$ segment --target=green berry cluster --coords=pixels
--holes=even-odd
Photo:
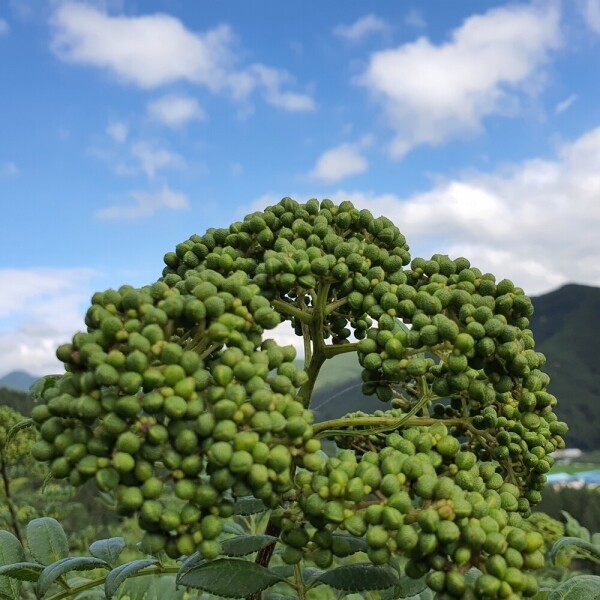
[[[337,556],[344,556],[342,533],[365,541],[369,559],[375,564],[387,564],[393,554],[407,555],[406,575],[417,578],[427,575],[428,587],[451,598],[490,598],[531,597],[537,592],[537,582],[531,571],[544,566],[543,538],[536,530],[532,532],[519,512],[521,497],[519,487],[504,481],[498,466],[491,462],[481,463],[474,452],[464,449],[442,422],[428,427],[414,427],[386,435],[384,447],[358,455],[349,449],[340,451],[337,456],[322,461],[319,470],[297,472],[296,481],[299,491],[299,500],[306,522],[287,523],[290,532],[283,540],[295,549],[284,554],[299,560],[307,553],[320,567]],[[466,573],[473,565],[483,571],[473,589],[468,587]],[[305,456],[305,464],[314,469],[315,456]],[[325,538],[332,540],[328,546],[322,546]],[[339,553],[333,543],[334,538],[338,540]]]
[[[161,279],[140,289],[128,286],[95,294],[86,316],[86,329],[56,351],[67,372],[45,388],[33,415],[42,437],[33,448],[35,458],[49,462],[52,473],[76,485],[93,478],[101,490],[113,492],[119,513],[136,514],[146,533],[142,546],[150,553],[165,550],[169,556],[189,555],[199,548],[207,559],[217,556],[223,521],[234,513],[236,498],[253,495],[272,509],[272,522],[280,527],[284,561],[293,564],[308,557],[322,568],[364,546],[373,564],[384,564],[395,554],[408,556],[407,574],[418,577],[428,573],[429,586],[443,597],[509,598],[534,595],[536,587],[530,571],[542,565],[538,532],[524,530],[523,519],[540,499],[555,448],[563,448],[566,428],[553,411],[557,399],[548,392],[543,355],[536,351],[528,320],[534,308],[522,289],[471,266],[467,259],[435,254],[431,259],[411,258],[404,236],[390,220],[353,207],[352,203],[310,200],[303,205],[288,198],[229,226],[192,236],[165,255]],[[317,374],[325,359],[352,350],[359,355],[365,394],[375,394],[390,407],[367,415],[358,411],[332,423],[314,424],[309,405]],[[304,340],[306,369],[297,368],[293,347],[281,347],[265,334],[286,319]],[[330,459],[320,452],[320,434],[335,439],[339,452]],[[484,573],[472,588],[464,574],[474,565]]]
[[[127,515],[138,513],[140,524],[147,532],[143,547],[154,552],[165,548],[170,556],[192,553],[198,545],[206,556],[215,556],[219,547],[215,539],[222,530],[222,519],[232,515],[235,497],[253,495],[272,507],[292,487],[291,466],[294,459],[316,445],[310,443],[312,415],[296,398],[295,390],[306,381],[306,374],[294,365],[295,348],[278,346],[273,340],[262,340],[263,329],[277,324],[280,318],[244,272],[224,276],[211,268],[191,273],[171,288],[165,280],[140,289],[126,287],[95,294],[86,316],[87,332],[74,335],[72,343],[58,347],[57,356],[64,362],[67,373],[42,393],[44,402],[32,411],[42,436],[31,451],[38,460],[50,461],[52,475],[78,485],[93,477],[101,490],[115,492],[117,512]],[[160,498],[174,495],[179,502],[166,504]]]

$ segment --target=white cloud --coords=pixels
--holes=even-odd
[[[19,172],[20,172],[18,168],[14,162],[9,161],[4,163],[0,165],[0,179],[7,179],[12,178],[18,176]]]
[[[93,5],[67,2],[59,4],[52,18],[52,50],[62,60],[69,63],[88,65],[108,71],[122,81],[146,89],[152,89],[181,81],[204,86],[214,93],[226,93],[237,101],[246,101],[253,91],[260,90],[269,104],[291,111],[312,110],[315,103],[310,96],[281,90],[281,85],[293,82],[293,78],[285,71],[257,64],[239,70],[236,57],[240,54],[235,47],[236,40],[231,28],[225,25],[200,33],[190,31],[178,19],[163,13],[134,17],[109,15]]]
[[[6,20],[0,18],[0,36],[7,35],[9,31],[9,26]]]
[[[138,162],[142,171],[152,180],[158,171],[169,168],[179,168],[185,166],[185,161],[180,155],[146,141],[140,141],[133,144],[131,148],[131,154]]]
[[[600,0],[583,0],[582,9],[583,15],[586,22],[589,27],[596,33],[600,34]]]
[[[460,178],[440,183],[431,190],[408,197],[393,194],[341,190],[328,196],[334,201],[351,200],[358,208],[366,208],[376,215],[385,215],[397,224],[406,237],[413,256],[429,257],[435,253],[446,253],[453,257],[464,256],[483,271],[493,273],[499,278],[509,278],[531,295],[543,293],[569,282],[600,286],[600,249],[597,242],[600,218],[600,126],[570,143],[559,148],[554,159],[532,159],[494,173],[470,173]],[[280,200],[280,196],[270,194],[257,199],[250,210],[259,210]]]
[[[570,108],[577,99],[579,97],[575,94],[573,94],[568,97],[562,101],[557,104],[555,108],[555,114],[560,114],[564,112]]]
[[[231,61],[229,46],[232,40],[232,31],[224,25],[202,35],[189,32],[178,19],[165,14],[159,14],[137,17],[109,16],[94,6],[68,2],[59,5],[52,20],[54,34],[52,44],[53,51],[64,61],[90,65],[107,69],[124,81],[149,89],[182,80],[203,84],[214,90],[221,88],[225,84],[227,68]]]
[[[319,157],[315,166],[308,176],[312,179],[330,183],[339,181],[347,177],[365,172],[368,167],[367,161],[360,152],[360,145],[356,144],[343,144],[326,151]]]
[[[188,198],[183,194],[172,190],[165,186],[159,191],[152,193],[141,191],[133,191],[129,194],[134,204],[124,205],[114,205],[96,211],[95,215],[97,218],[110,220],[117,219],[134,219],[145,218],[153,216],[155,212],[162,209],[175,210],[184,210],[189,208],[190,204]]]
[[[375,99],[383,105],[387,118],[396,135],[390,149],[393,156],[401,157],[413,147],[423,144],[438,145],[450,139],[479,130],[484,117],[494,114],[506,114],[515,111],[521,92],[539,76],[541,67],[547,59],[550,51],[560,44],[559,14],[554,2],[543,4],[503,6],[469,18],[453,32],[449,41],[437,46],[424,37],[393,49],[372,53],[366,71],[355,81],[369,89]]]
[[[75,331],[84,330],[83,315],[84,308],[92,293],[90,282],[96,273],[92,270],[80,268],[64,269],[24,269],[0,269],[0,277],[11,282],[11,294],[1,294],[0,301],[0,374],[19,369],[38,375],[61,372],[63,367],[55,357],[54,353],[57,346],[70,340]]]
[[[389,29],[389,25],[382,19],[372,14],[368,14],[360,18],[351,25],[339,25],[335,27],[333,31],[335,35],[341,37],[350,42],[358,42],[373,34],[386,33]]]
[[[148,104],[148,113],[151,118],[162,123],[170,127],[179,127],[192,120],[201,120],[205,118],[204,112],[194,98],[173,94],[169,94],[161,97],[153,101]]]
[[[407,25],[414,28],[421,29],[426,28],[427,24],[420,12],[415,9],[411,9],[406,15],[404,21]]]
[[[308,95],[289,92],[284,92],[280,89],[284,84],[292,81],[291,76],[287,72],[275,69],[258,64],[250,66],[249,72],[256,81],[258,86],[262,88],[264,97],[267,102],[272,105],[292,112],[311,111],[316,108],[314,100]]]
[[[113,122],[108,125],[106,132],[113,140],[119,143],[122,143],[126,141],[129,134],[129,129],[126,123],[119,121]]]

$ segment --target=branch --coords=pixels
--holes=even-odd
[[[281,300],[273,299],[271,302],[272,307],[280,313],[296,318],[302,323],[311,324],[313,319],[312,310],[308,308],[304,311],[288,303]]]

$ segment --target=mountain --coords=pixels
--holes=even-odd
[[[28,391],[30,387],[39,377],[34,376],[27,372],[18,370],[19,371],[13,371],[0,378],[0,387],[8,388],[17,390]]]
[[[548,361],[543,369],[552,377],[548,390],[559,398],[556,411],[560,419],[569,423],[570,430],[566,437],[568,446],[585,450],[600,449],[600,368],[596,355],[600,338],[600,288],[570,284],[544,295],[532,298],[535,310],[530,324],[536,340],[536,349],[545,354]],[[359,410],[370,412],[377,409],[386,409],[387,405],[380,402],[375,397],[364,397],[361,392],[361,369],[354,354],[337,356],[325,364],[317,382],[312,404],[318,421],[340,417],[348,412]]]

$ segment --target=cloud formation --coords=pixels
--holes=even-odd
[[[59,4],[51,19],[52,33],[51,47],[57,57],[68,63],[88,65],[108,71],[122,82],[149,90],[177,82],[186,82],[207,87],[211,93],[224,93],[238,101],[247,101],[252,91],[261,90],[267,102],[285,110],[313,110],[314,102],[310,96],[282,90],[282,84],[293,83],[293,78],[285,71],[257,64],[239,70],[237,65],[234,34],[229,26],[223,25],[199,34],[188,30],[179,19],[163,13],[133,17],[109,15],[93,5],[68,2]]]
[[[0,37],[4,35],[7,35],[9,31],[9,26],[6,20],[0,18]]]
[[[113,140],[119,143],[123,143],[126,141],[129,134],[129,129],[126,123],[119,121],[113,122],[108,125],[106,132]]]
[[[1,294],[0,301],[0,375],[15,370],[24,370],[35,375],[62,372],[62,366],[55,357],[54,353],[57,346],[68,341],[76,330],[84,330],[83,315],[84,307],[92,295],[91,281],[96,273],[90,269],[33,269],[0,269],[0,277],[11,282],[11,294]]]
[[[146,174],[149,179],[153,179],[159,170],[174,168],[180,168],[184,166],[185,162],[182,156],[167,149],[147,141],[137,141],[131,147],[131,154],[138,164],[140,169]]]
[[[188,96],[172,94],[168,94],[153,101],[148,104],[148,113],[151,118],[169,127],[175,128],[180,127],[193,120],[201,120],[205,118],[205,115],[199,104],[195,99]]]
[[[511,5],[493,9],[481,15],[472,16],[453,32],[448,42],[436,45],[424,37],[396,48],[373,53],[364,72],[356,79],[357,83],[367,88],[378,103],[382,105],[395,136],[390,147],[391,155],[399,159],[413,147],[424,144],[439,145],[453,138],[478,131],[485,117],[494,114],[510,114],[516,112],[520,93],[537,77],[550,52],[560,44],[559,14],[554,2],[545,4]]]
[[[600,34],[600,0],[583,0],[582,9],[583,15],[586,22],[589,27],[596,33]]]
[[[172,190],[165,185],[163,188],[155,192],[148,192],[139,190],[130,192],[130,196],[133,201],[133,204],[121,205],[112,205],[96,211],[95,216],[100,219],[113,220],[123,219],[124,220],[131,220],[151,217],[158,211],[163,209],[180,211],[190,208],[190,202],[186,195]]]
[[[335,35],[344,39],[349,42],[358,42],[372,35],[384,33],[388,32],[390,28],[388,24],[382,19],[372,14],[368,14],[360,18],[350,25],[341,24],[336,26],[333,31]]]
[[[325,152],[319,157],[315,166],[309,174],[309,178],[322,182],[331,183],[339,181],[345,178],[365,172],[368,167],[368,162],[361,153],[359,144],[352,144],[346,143],[330,149]]]
[[[555,108],[555,114],[560,114],[564,112],[570,108],[577,99],[579,97],[575,94],[573,94],[568,97],[562,101],[557,104]]]

